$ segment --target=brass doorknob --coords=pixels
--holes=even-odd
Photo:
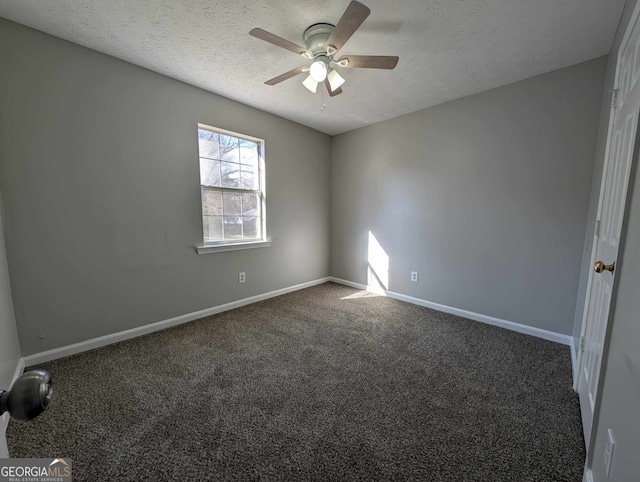
[[[615,261],[613,264],[607,265],[605,264],[601,261],[597,261],[594,265],[594,269],[597,273],[601,273],[604,271],[608,271],[612,273],[614,272],[615,266]]]

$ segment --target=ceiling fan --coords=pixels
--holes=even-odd
[[[309,72],[308,77],[303,81],[303,85],[314,94],[317,90],[317,85],[323,82],[331,97],[342,93],[341,85],[346,81],[332,66],[354,68],[394,69],[399,59],[397,56],[370,56],[348,55],[336,58],[337,53],[371,13],[370,9],[356,0],[350,3],[337,24],[319,23],[312,25],[305,30],[303,37],[306,48],[300,46],[287,40],[259,28],[253,29],[248,33],[252,36],[293,52],[313,61],[311,65],[301,66],[265,82],[266,85],[275,85],[299,74]]]

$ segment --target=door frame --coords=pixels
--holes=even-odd
[[[574,375],[573,389],[578,392],[581,378],[584,351],[582,347],[587,325],[594,274],[592,267],[596,261],[599,232],[598,228],[601,221],[602,212],[608,168],[611,161],[612,137],[614,129],[616,107],[614,100],[620,87],[621,62],[625,47],[636,28],[640,28],[640,0],[635,6],[616,54],[616,63],[613,90],[605,92],[612,94],[609,110],[609,116],[605,149],[605,154],[602,171],[596,216],[596,224],[593,231],[587,283],[584,302],[580,337],[578,341],[577,358],[575,367],[577,371]],[[614,279],[614,285],[612,293],[612,300],[610,304],[606,322],[602,357],[604,361],[604,354],[612,352],[608,344],[610,333],[610,320],[616,288]],[[593,432],[594,422],[597,418],[598,414],[603,383],[602,374],[604,365],[601,361],[599,369],[598,387],[596,393],[596,398],[592,418],[591,432]],[[621,250],[623,242],[622,235],[625,231],[625,225],[626,219],[623,218],[622,230],[618,254]],[[635,156],[638,146],[634,145],[634,156],[629,174],[630,177],[634,170]],[[629,190],[624,200],[623,213],[628,208]],[[590,456],[588,446],[587,451],[587,466]],[[636,144],[638,141],[637,130],[634,134]],[[627,179],[627,186],[631,179]]]

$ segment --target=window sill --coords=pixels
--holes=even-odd
[[[206,244],[201,246],[197,246],[196,249],[198,254],[209,254],[223,252],[243,250],[260,248],[269,247],[272,245],[271,241],[258,241],[256,242],[248,242],[231,244]]]

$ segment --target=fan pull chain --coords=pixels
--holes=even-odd
[[[323,112],[325,108],[326,104],[325,103],[325,89],[323,88],[321,88],[321,102],[322,102],[320,111]],[[324,87],[323,85],[322,87]]]

